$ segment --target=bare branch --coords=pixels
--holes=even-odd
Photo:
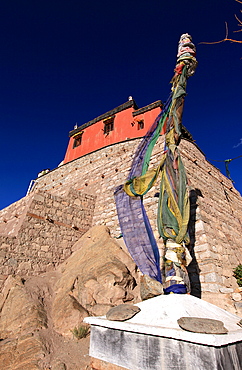
[[[239,26],[242,25],[242,21],[238,18],[236,14],[234,15],[236,19],[239,23]]]
[[[215,42],[201,42],[198,44],[211,44],[209,45],[214,44],[216,44],[221,43],[226,41],[230,41],[234,43],[242,43],[242,41],[237,40],[233,39],[225,38],[225,39]]]
[[[224,39],[224,41],[230,41],[234,43],[242,43],[242,41],[237,40],[233,39]]]
[[[201,42],[198,44],[208,44],[213,45],[211,44],[216,44],[228,41],[230,41],[234,43],[242,43],[242,41],[237,40],[228,38],[228,27],[227,22],[225,22],[226,30],[226,35],[224,39],[219,41],[213,42]],[[236,31],[234,32],[238,32],[242,31],[242,30],[238,30],[240,31]],[[238,18],[238,20],[240,23],[241,21]],[[237,1],[242,3],[241,1],[235,0]],[[237,17],[235,18],[237,19]],[[242,26],[242,23],[241,24]]]
[[[225,39],[229,38],[228,37],[228,26],[227,22],[225,22],[226,30],[226,34]]]

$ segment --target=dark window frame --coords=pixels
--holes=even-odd
[[[138,120],[137,124],[138,122],[137,129],[139,130],[144,129],[144,119],[142,119]]]
[[[114,116],[110,117],[109,117],[103,121],[104,125],[104,129],[103,130],[105,135],[107,135],[112,131],[114,131]]]
[[[74,137],[73,148],[74,149],[82,144],[82,140],[83,132],[82,132]]]

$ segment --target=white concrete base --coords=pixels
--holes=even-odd
[[[171,369],[204,370],[208,369],[241,370],[242,358],[242,328],[237,324],[241,318],[193,296],[172,294],[165,296],[159,296],[137,304],[141,310],[138,314],[125,322],[109,321],[104,317],[89,317],[84,320],[91,325],[91,333],[90,356],[133,370],[166,370]],[[176,321],[181,317],[200,317],[220,320],[228,330],[227,334],[214,335],[188,332],[180,328]]]

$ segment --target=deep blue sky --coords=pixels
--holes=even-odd
[[[0,209],[19,199],[25,195],[30,181],[44,168],[54,169],[63,159],[68,141],[68,134],[76,122],[80,125],[125,102],[131,94],[140,107],[159,99],[166,101],[170,91],[170,81],[176,61],[177,44],[181,34],[187,32],[191,34],[197,47],[197,57],[199,64],[195,75],[189,79],[183,119],[183,124],[189,129],[197,143],[209,159],[222,160],[242,155],[242,128],[241,121],[242,89],[242,48],[240,44],[225,43],[214,45],[198,44],[203,41],[218,41],[225,37],[225,20],[229,26],[229,36],[242,40],[242,33],[232,34],[238,27],[233,13],[240,15],[241,6],[233,0],[172,0],[168,1],[156,0],[86,0],[0,0],[0,115],[1,125],[0,148]],[[230,171],[236,187],[242,193],[242,158],[230,162]],[[224,172],[224,163],[211,162]]]

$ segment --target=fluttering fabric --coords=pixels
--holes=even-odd
[[[142,273],[147,275],[156,280],[161,282],[160,259],[158,247],[147,215],[143,203],[143,196],[151,187],[157,177],[158,172],[157,170],[147,174],[148,178],[144,179],[144,185],[140,185],[144,190],[143,194],[139,194],[139,189],[136,187],[137,195],[128,190],[130,185],[132,190],[132,184],[135,186],[134,179],[138,179],[139,176],[146,175],[152,150],[164,125],[170,105],[172,99],[169,99],[161,115],[159,115],[141,142],[136,151],[128,178],[127,184],[119,186],[115,191],[115,198],[118,217],[121,230],[126,245],[133,259]],[[125,187],[128,193],[124,192]]]
[[[193,75],[197,64],[195,57],[195,48],[188,34],[183,34],[180,39],[178,49],[178,58],[172,82],[172,92],[162,112],[158,117],[139,145],[134,157],[130,172],[126,183],[116,189],[115,196],[117,211],[121,230],[129,252],[142,273],[161,282],[160,258],[158,248],[143,203],[143,197],[151,188],[159,177],[160,179],[160,191],[157,217],[158,231],[166,246],[165,259],[165,292],[170,293],[174,285],[174,293],[184,293],[189,285],[185,267],[190,260],[189,253],[185,245],[189,243],[189,237],[187,231],[190,210],[185,169],[182,162],[178,148],[181,137],[181,123],[187,80],[189,76]],[[156,168],[149,169],[149,163],[152,150],[160,134],[166,127],[164,152],[159,163]]]

